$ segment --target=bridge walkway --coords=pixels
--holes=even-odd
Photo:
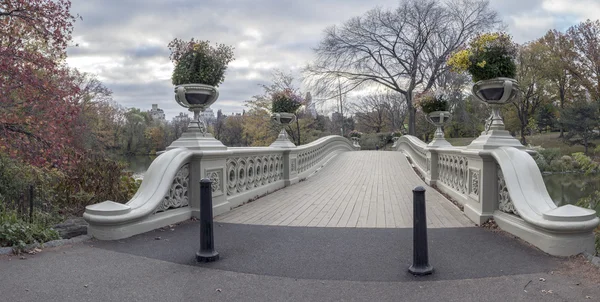
[[[426,189],[427,219],[429,228],[450,228],[475,226],[472,222],[454,205],[441,194],[427,185],[416,175],[405,156],[401,152],[381,151],[358,151],[340,153],[313,175],[305,180],[275,192],[216,217],[217,222],[243,224],[288,226],[342,227],[353,228],[412,228],[412,188],[423,185]]]

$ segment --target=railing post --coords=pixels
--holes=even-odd
[[[421,186],[417,186],[413,191],[413,265],[409,267],[409,272],[415,275],[428,275],[433,273],[433,267],[429,265],[428,256],[427,228],[426,221],[425,194],[425,189]]]
[[[426,149],[427,155],[427,172],[426,183],[431,186],[435,184],[439,177],[438,161],[439,155],[438,151],[434,149]]]
[[[199,184],[201,177],[201,156],[192,156],[189,163],[188,170],[189,168],[188,199],[192,217],[199,218],[200,208],[200,187],[196,184]]]
[[[498,169],[496,161],[491,154],[487,154],[483,155],[480,155],[482,160],[481,183],[481,193],[479,197],[481,205],[482,222],[493,216],[493,212],[498,208]]]
[[[298,154],[297,150],[290,149],[283,152],[284,174],[283,178],[285,186],[287,186],[296,183],[298,180],[297,176],[298,174],[298,163],[297,154]]]
[[[200,249],[196,254],[196,258],[198,262],[211,262],[219,259],[219,254],[215,251],[214,246],[213,210],[212,201],[212,197],[211,180],[205,178],[200,181]]]

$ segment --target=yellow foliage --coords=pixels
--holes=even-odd
[[[465,50],[458,51],[451,55],[447,62],[448,66],[452,67],[450,68],[455,72],[463,72],[467,70],[470,66],[470,62],[469,58],[472,52],[467,49],[463,49]]]
[[[493,33],[485,33],[481,35],[476,39],[474,39],[471,43],[471,48],[476,50],[477,51],[484,51],[487,45],[500,37],[501,33],[495,32]]]

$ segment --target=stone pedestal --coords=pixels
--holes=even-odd
[[[295,120],[296,116],[291,113],[287,113],[274,113],[271,118],[277,123],[282,126],[282,130],[280,132],[277,138],[269,147],[280,148],[294,148],[297,146],[289,140],[287,132],[285,130],[285,126],[289,125]]]
[[[278,138],[268,147],[283,148],[294,148],[297,146],[289,140],[287,133],[284,128],[279,132]]]
[[[166,151],[177,148],[187,148],[191,150],[227,150],[227,147],[220,141],[214,138],[207,130],[207,126],[205,122],[199,115],[200,109],[193,109],[194,113],[194,119],[189,123],[187,131],[183,133],[181,137],[172,143],[166,149]]]

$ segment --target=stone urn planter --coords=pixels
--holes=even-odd
[[[275,113],[270,117],[279,124],[285,126],[289,125],[290,124],[295,121],[296,116],[294,114],[290,113]]]
[[[474,84],[472,88],[473,95],[481,101],[491,105],[492,113],[481,136],[472,142],[468,147],[478,149],[491,149],[503,146],[509,146],[524,149],[524,146],[506,130],[500,114],[501,107],[506,104],[512,103],[518,95],[520,90],[516,79],[501,77],[492,79],[479,81]]]
[[[472,90],[474,96],[480,100],[490,105],[492,109],[492,115],[490,121],[486,127],[486,131],[490,130],[504,130],[504,124],[500,115],[500,110],[503,105],[513,102],[518,94],[519,88],[515,79],[498,77],[493,79],[479,81],[473,85]]]
[[[479,99],[489,104],[502,105],[514,101],[519,89],[516,79],[499,77],[491,79],[479,81],[474,84],[472,88],[473,95],[474,95]]]
[[[432,142],[427,146],[433,147],[450,146],[452,145],[446,141],[444,136],[444,132],[442,131],[442,127],[448,124],[451,120],[451,113],[448,111],[434,111],[426,115],[427,121],[437,127],[434,135]]]
[[[352,143],[353,143],[353,147],[357,150],[360,150],[361,148],[360,143],[359,145],[360,139],[360,137],[351,137]]]
[[[217,88],[213,86],[202,84],[182,84],[174,88],[176,102],[183,107],[194,113],[194,117],[190,120],[187,131],[183,133],[181,137],[172,143],[166,150],[183,147],[191,149],[206,150],[223,150],[227,149],[222,143],[214,138],[208,131],[208,127],[206,121],[201,117],[200,113],[204,111],[218,99],[219,93]]]
[[[219,95],[218,89],[213,86],[201,84],[183,84],[175,87],[175,98],[178,104],[195,113],[193,119],[190,123],[190,128],[193,130],[198,130],[204,134],[207,132],[207,126],[205,121],[200,118],[200,112],[204,111],[216,101]]]
[[[277,139],[269,147],[286,148],[293,148],[297,146],[289,140],[288,135],[284,127],[294,122],[297,117],[291,113],[281,112],[279,113],[274,113],[271,117],[275,122],[282,126],[279,134]]]

